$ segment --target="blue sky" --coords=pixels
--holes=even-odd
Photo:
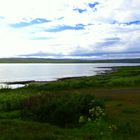
[[[129,58],[135,58],[140,57],[140,0],[72,0],[14,0],[0,0],[0,57],[33,57],[56,58],[71,58],[94,59]]]

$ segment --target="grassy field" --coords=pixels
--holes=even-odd
[[[70,140],[125,140],[123,139],[132,140],[140,140],[140,71],[140,66],[135,67],[129,67],[117,68],[111,73],[99,75],[91,77],[72,78],[64,79],[47,83],[33,83],[26,87],[18,89],[0,89],[0,140]]]

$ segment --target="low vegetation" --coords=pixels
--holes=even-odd
[[[131,140],[140,140],[140,71],[140,67],[136,67],[127,67],[115,68],[111,73],[105,74],[100,74],[96,76],[90,77],[72,78],[62,79],[57,81],[46,83],[33,83],[26,87],[17,89],[0,89],[0,140],[26,140],[45,140],[43,139],[52,140],[118,140],[122,140],[126,139]]]

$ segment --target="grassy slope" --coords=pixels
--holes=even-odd
[[[60,80],[56,82],[51,82],[47,84],[33,84],[28,87],[20,89],[11,90],[5,89],[0,90],[0,139],[8,140],[23,139],[58,139],[83,140],[87,140],[92,139],[96,136],[91,137],[96,134],[100,134],[99,130],[103,131],[105,136],[97,136],[96,139],[105,139],[109,140],[114,139],[121,140],[126,139],[131,140],[135,139],[136,140],[140,139],[140,119],[139,121],[140,115],[140,67],[126,67],[124,68],[119,68],[118,72],[113,73],[105,75],[100,75],[92,77],[73,78],[71,79]],[[93,94],[98,98],[105,101],[106,110],[107,114],[107,120],[99,125],[97,124],[88,124],[80,128],[71,129],[67,129],[61,128],[44,123],[39,123],[31,121],[21,120],[18,108],[15,109],[17,105],[23,98],[27,98],[32,95],[39,94],[44,94],[49,93],[57,93],[61,92],[68,93],[79,92],[84,94],[88,93]],[[110,137],[109,133],[108,124],[113,124],[117,125],[117,130],[114,137]],[[15,110],[10,112],[3,109],[6,105],[6,108],[10,102]]]

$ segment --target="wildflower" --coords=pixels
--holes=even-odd
[[[117,126],[113,124],[109,126],[109,129],[112,131],[116,131],[117,130]]]
[[[91,122],[91,118],[89,116],[88,118],[88,122]]]
[[[81,115],[83,116],[80,116],[79,121],[79,123],[85,123],[86,121],[86,120],[85,116]]]

